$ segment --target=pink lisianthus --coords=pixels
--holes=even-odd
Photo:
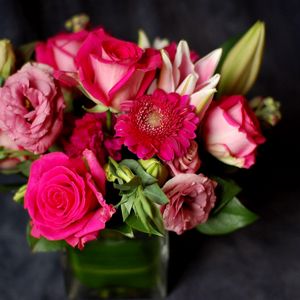
[[[75,60],[79,71],[78,78],[82,87],[96,103],[102,103],[115,109],[120,110],[121,103],[125,100],[134,98],[143,95],[146,90],[154,78],[156,69],[161,66],[161,60],[159,52],[152,49],[147,49],[144,51],[135,44],[130,42],[123,41],[110,36],[101,28],[90,33],[80,49]]]
[[[72,157],[81,156],[83,151],[86,149],[92,150],[101,164],[104,165],[107,160],[107,157],[110,156],[116,160],[121,160],[121,152],[120,152],[122,145],[120,139],[110,136],[105,135],[104,133],[106,118],[106,113],[102,113],[98,114],[94,113],[86,113],[82,118],[75,121],[75,127],[68,142],[65,143],[64,148],[67,154]],[[112,123],[113,125],[115,122],[115,118],[113,118]]]
[[[216,197],[214,191],[217,184],[200,173],[199,175],[193,174],[179,174],[166,182],[162,189],[169,199],[169,203],[161,207],[165,228],[170,231],[174,231],[178,234],[181,234],[185,231],[193,228],[199,224],[205,223],[207,221],[210,211],[215,206]]]
[[[62,33],[57,35],[50,38],[45,42],[38,42],[35,49],[36,53],[36,58],[37,62],[43,63],[47,64],[51,66],[56,70],[64,71],[69,72],[76,72],[76,68],[74,60],[78,52],[78,51],[89,32],[84,30],[74,33]]]
[[[44,237],[49,240],[64,240],[73,247],[83,248],[86,242],[96,239],[100,231],[105,228],[106,223],[114,213],[116,208],[106,203],[103,197],[105,194],[105,175],[104,171],[91,150],[85,150],[82,158],[71,159],[65,154],[58,152],[47,154],[32,163],[24,204],[31,218],[31,224],[32,228],[31,235],[37,238]]]
[[[264,143],[265,139],[262,135],[258,121],[255,115],[248,105],[247,100],[242,96],[236,95],[234,96],[223,97],[220,101],[213,104],[206,117],[203,128],[203,137],[206,145],[206,149],[214,156],[221,161],[227,164],[242,168],[249,168],[255,163],[256,149],[258,145]]]
[[[46,65],[35,63],[27,63],[16,73],[7,79],[4,86],[0,90],[0,129],[8,135],[13,141],[17,145],[21,148],[28,150],[37,154],[43,153],[53,144],[60,133],[62,128],[63,112],[65,106],[63,97],[60,89],[53,77],[53,69]]]
[[[195,131],[198,123],[198,119],[194,111],[194,107],[190,105],[188,96],[181,96],[175,93],[168,94],[161,90],[156,90],[153,95],[148,95],[140,97],[133,101],[124,102],[122,108],[125,113],[118,117],[115,127],[116,132],[116,136],[120,137],[125,146],[127,146],[131,152],[135,153],[140,159],[148,159],[156,155],[163,160],[168,161],[172,160],[176,157],[180,157],[185,154],[190,145],[191,141],[196,137]]]
[[[191,142],[190,146],[185,154],[181,157],[177,157],[172,161],[166,162],[169,167],[173,176],[177,175],[181,173],[190,173],[195,174],[198,170],[200,168],[201,162],[198,152],[198,145],[195,141],[191,141]]]
[[[157,83],[152,84],[151,89],[159,88],[169,93],[174,92],[178,93],[181,95],[190,95],[190,103],[196,107],[196,112],[200,120],[201,121],[212,100],[213,96],[216,91],[216,86],[220,78],[219,74],[214,75],[222,53],[222,49],[217,49],[202,58],[197,60],[197,56],[192,52],[192,54],[186,41],[180,41],[176,49],[174,49],[174,43],[164,50],[161,50],[162,62],[162,68],[159,75]]]

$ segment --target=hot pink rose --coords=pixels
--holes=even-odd
[[[254,164],[255,162],[256,149],[258,145],[263,143],[265,140],[261,133],[259,124],[256,117],[243,96],[237,95],[233,96],[223,97],[220,101],[213,104],[207,115],[203,130],[204,138],[207,150],[218,159],[227,164],[242,168],[248,168]]]
[[[76,67],[74,61],[75,56],[76,56],[78,51],[89,32],[84,30],[74,33],[62,33],[50,38],[45,42],[38,42],[35,49],[36,53],[36,61],[47,64],[51,66],[57,70],[71,72],[76,72]]]
[[[118,110],[120,109],[120,105],[123,100],[132,99],[143,94],[151,83],[155,75],[155,71],[161,64],[161,60],[159,52],[152,49],[148,49],[144,51],[135,44],[130,42],[123,41],[110,36],[101,29],[99,29],[90,33],[80,49],[75,60],[79,71],[79,80],[84,89],[97,101],[99,101]]]
[[[111,136],[105,135],[103,132],[105,128],[106,120],[106,113],[102,113],[98,114],[94,113],[86,113],[82,118],[75,121],[75,127],[69,140],[69,142],[65,143],[65,149],[66,153],[70,156],[80,156],[85,149],[89,149],[93,151],[96,155],[98,159],[101,164],[105,164],[107,161],[107,157],[110,156],[116,160],[120,160],[121,156],[120,149],[121,151],[122,144],[119,138],[115,138]],[[115,122],[115,118],[113,118],[112,126]]]
[[[171,170],[171,172],[173,176],[177,175],[181,173],[191,173],[195,174],[198,170],[200,167],[201,163],[198,152],[198,144],[193,140],[190,145],[186,153],[182,157],[178,157],[176,158],[172,161],[167,162],[167,164]]]
[[[197,225],[207,221],[209,213],[215,204],[216,198],[214,191],[217,184],[200,173],[199,175],[193,174],[179,174],[166,182],[162,189],[169,199],[169,203],[161,207],[165,228],[170,231],[174,231],[178,234],[181,234],[185,231],[193,228]]]
[[[111,217],[115,211],[114,207],[106,203],[103,197],[105,193],[105,174],[91,150],[85,150],[82,158],[71,159],[63,153],[57,152],[50,153],[43,156],[32,164],[27,188],[25,196],[25,207],[30,215],[32,228],[31,232],[32,236],[39,238],[42,236],[49,240],[64,240],[72,246],[82,249],[86,242],[96,239],[100,230],[105,229],[105,224]]]
[[[62,128],[63,111],[65,106],[63,96],[52,75],[52,68],[46,65],[33,63],[29,63],[21,67],[23,68],[7,79],[3,88],[0,88],[0,128],[20,147],[38,154],[43,153],[52,145],[58,136]]]

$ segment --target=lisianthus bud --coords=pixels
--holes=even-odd
[[[105,164],[104,169],[106,176],[107,181],[112,182],[113,182],[118,178],[111,172],[111,168],[110,170],[109,164]]]
[[[265,40],[265,26],[263,22],[257,21],[241,38],[231,49],[225,59],[220,71],[221,75],[221,79],[219,84],[218,91],[220,95],[245,94],[250,90],[255,81],[259,71],[262,59]]]
[[[2,39],[4,40],[0,40],[0,76],[4,79],[6,79],[12,72],[14,68],[15,64],[15,55],[13,49],[13,47],[10,41],[6,39]]]
[[[193,141],[192,140],[190,146],[188,149],[186,154],[181,157],[176,158],[172,161],[167,162],[167,163],[171,170],[171,172],[173,176],[177,175],[181,173],[190,173],[195,174],[200,167],[201,163],[198,152],[198,146],[197,142]]]
[[[132,172],[127,166],[121,165],[120,165],[118,169],[117,168],[116,173],[118,176],[120,178],[126,182],[130,182],[134,177],[135,176]]]
[[[272,126],[274,126],[281,120],[280,103],[281,102],[276,101],[271,97],[265,97],[267,98],[259,97],[254,97],[250,102],[250,106],[254,111],[257,117],[261,120]]]
[[[158,184],[161,186],[164,184],[167,179],[168,175],[168,171],[166,167],[158,160],[154,158],[150,158],[152,159],[144,160],[139,160],[139,162],[146,172],[158,180]]]
[[[78,14],[73,16],[65,22],[65,28],[69,31],[74,32],[78,32],[87,28],[90,21],[90,17],[85,14]]]

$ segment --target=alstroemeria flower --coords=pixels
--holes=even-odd
[[[186,41],[180,41],[177,47],[174,60],[170,59],[169,55],[166,50],[161,50],[162,62],[162,68],[156,86],[168,93],[175,92],[181,95],[190,95],[190,103],[194,105],[199,118],[201,120],[211,101],[216,90],[215,88],[219,81],[221,75],[217,74],[213,75],[219,62],[222,53],[222,49],[217,49],[195,62],[192,61],[189,47]],[[155,84],[151,87],[155,88]]]

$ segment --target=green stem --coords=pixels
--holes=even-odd
[[[111,129],[112,123],[112,113],[109,108],[106,112],[106,125],[108,132],[111,132],[112,128]]]

